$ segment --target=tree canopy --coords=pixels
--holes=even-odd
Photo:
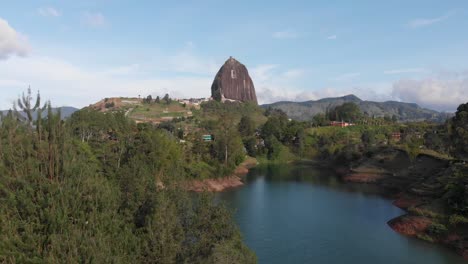
[[[213,196],[206,194],[191,195],[181,188],[179,182],[189,174],[183,149],[173,136],[165,130],[152,126],[138,126],[121,112],[103,113],[88,109],[78,111],[68,120],[62,120],[60,114],[52,112],[51,104],[47,104],[47,118],[38,118],[36,130],[32,129],[29,121],[20,119],[12,112],[2,118],[0,125],[0,262],[5,263],[215,263],[228,258],[233,263],[256,263],[255,256],[243,243],[230,212],[222,204],[213,202]]]

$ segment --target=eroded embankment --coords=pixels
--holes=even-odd
[[[211,179],[197,180],[193,180],[186,182],[185,187],[188,191],[201,192],[205,191],[212,192],[220,192],[230,188],[233,188],[241,186],[244,184],[241,178],[246,175],[249,171],[249,169],[257,165],[257,159],[249,157],[242,163],[236,168],[232,175],[225,177]]]
[[[345,169],[341,168],[340,173],[344,181],[351,182],[374,184],[379,186],[394,198],[394,205],[406,211],[408,213],[387,222],[390,227],[401,234],[418,238],[435,243],[441,243],[455,250],[468,260],[468,224],[466,218],[455,214],[447,204],[447,185],[454,174],[455,167],[463,169],[462,173],[468,173],[465,166],[452,161],[427,155],[419,155],[412,161],[404,151],[387,148],[380,151],[371,157],[364,158]]]

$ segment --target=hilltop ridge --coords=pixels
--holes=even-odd
[[[283,110],[290,118],[302,121],[311,120],[313,116],[321,113],[325,113],[335,107],[348,102],[352,102],[359,106],[362,112],[369,116],[382,117],[386,116],[391,117],[395,116],[400,121],[421,121],[426,120],[440,122],[442,122],[453,115],[452,114],[440,112],[421,107],[414,103],[409,103],[394,101],[377,102],[373,101],[365,101],[350,93],[348,96],[324,98],[317,100],[313,100],[301,102],[283,101],[262,105],[263,108],[271,108]]]

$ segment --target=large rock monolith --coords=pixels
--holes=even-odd
[[[220,69],[216,75],[211,88],[213,99],[220,101],[229,101],[252,102],[258,104],[253,82],[246,67],[231,56]]]

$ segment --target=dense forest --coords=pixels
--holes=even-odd
[[[133,263],[256,263],[256,257],[244,244],[229,210],[207,193],[189,193],[183,187],[189,180],[229,176],[247,156],[255,157],[260,163],[280,163],[301,160],[321,160],[329,164],[352,165],[389,149],[399,149],[413,159],[422,154],[443,158],[455,162],[468,158],[468,104],[460,105],[454,117],[443,124],[425,122],[401,123],[390,117],[369,117],[355,104],[350,102],[337,106],[307,122],[291,120],[283,111],[275,109],[262,109],[253,104],[206,102],[189,118],[182,117],[158,124],[138,123],[127,117],[124,111],[101,112],[86,107],[63,120],[60,111],[54,111],[49,102],[42,106],[39,94],[34,99],[30,91],[16,102],[14,109],[0,117],[0,263],[62,263],[66,262]],[[458,164],[443,185],[444,201],[448,209],[462,221],[468,221],[468,193],[464,187],[468,181],[466,173]],[[168,94],[163,99],[146,97],[143,104],[171,104]],[[348,120],[356,125],[345,128],[330,126],[330,121]],[[203,135],[209,135],[211,140],[205,140]]]
[[[85,109],[76,113],[66,121],[62,121],[60,112],[54,114],[50,103],[42,107],[39,96],[33,99],[30,92],[18,100],[16,109],[1,118],[0,133],[0,262],[5,263],[215,263],[256,263],[256,257],[244,244],[229,211],[221,204],[213,202],[213,197],[207,194],[192,194],[180,189],[178,182],[188,175],[183,149],[166,130],[145,125],[137,125],[120,113],[105,114]],[[21,117],[17,112],[23,112],[26,118]]]

